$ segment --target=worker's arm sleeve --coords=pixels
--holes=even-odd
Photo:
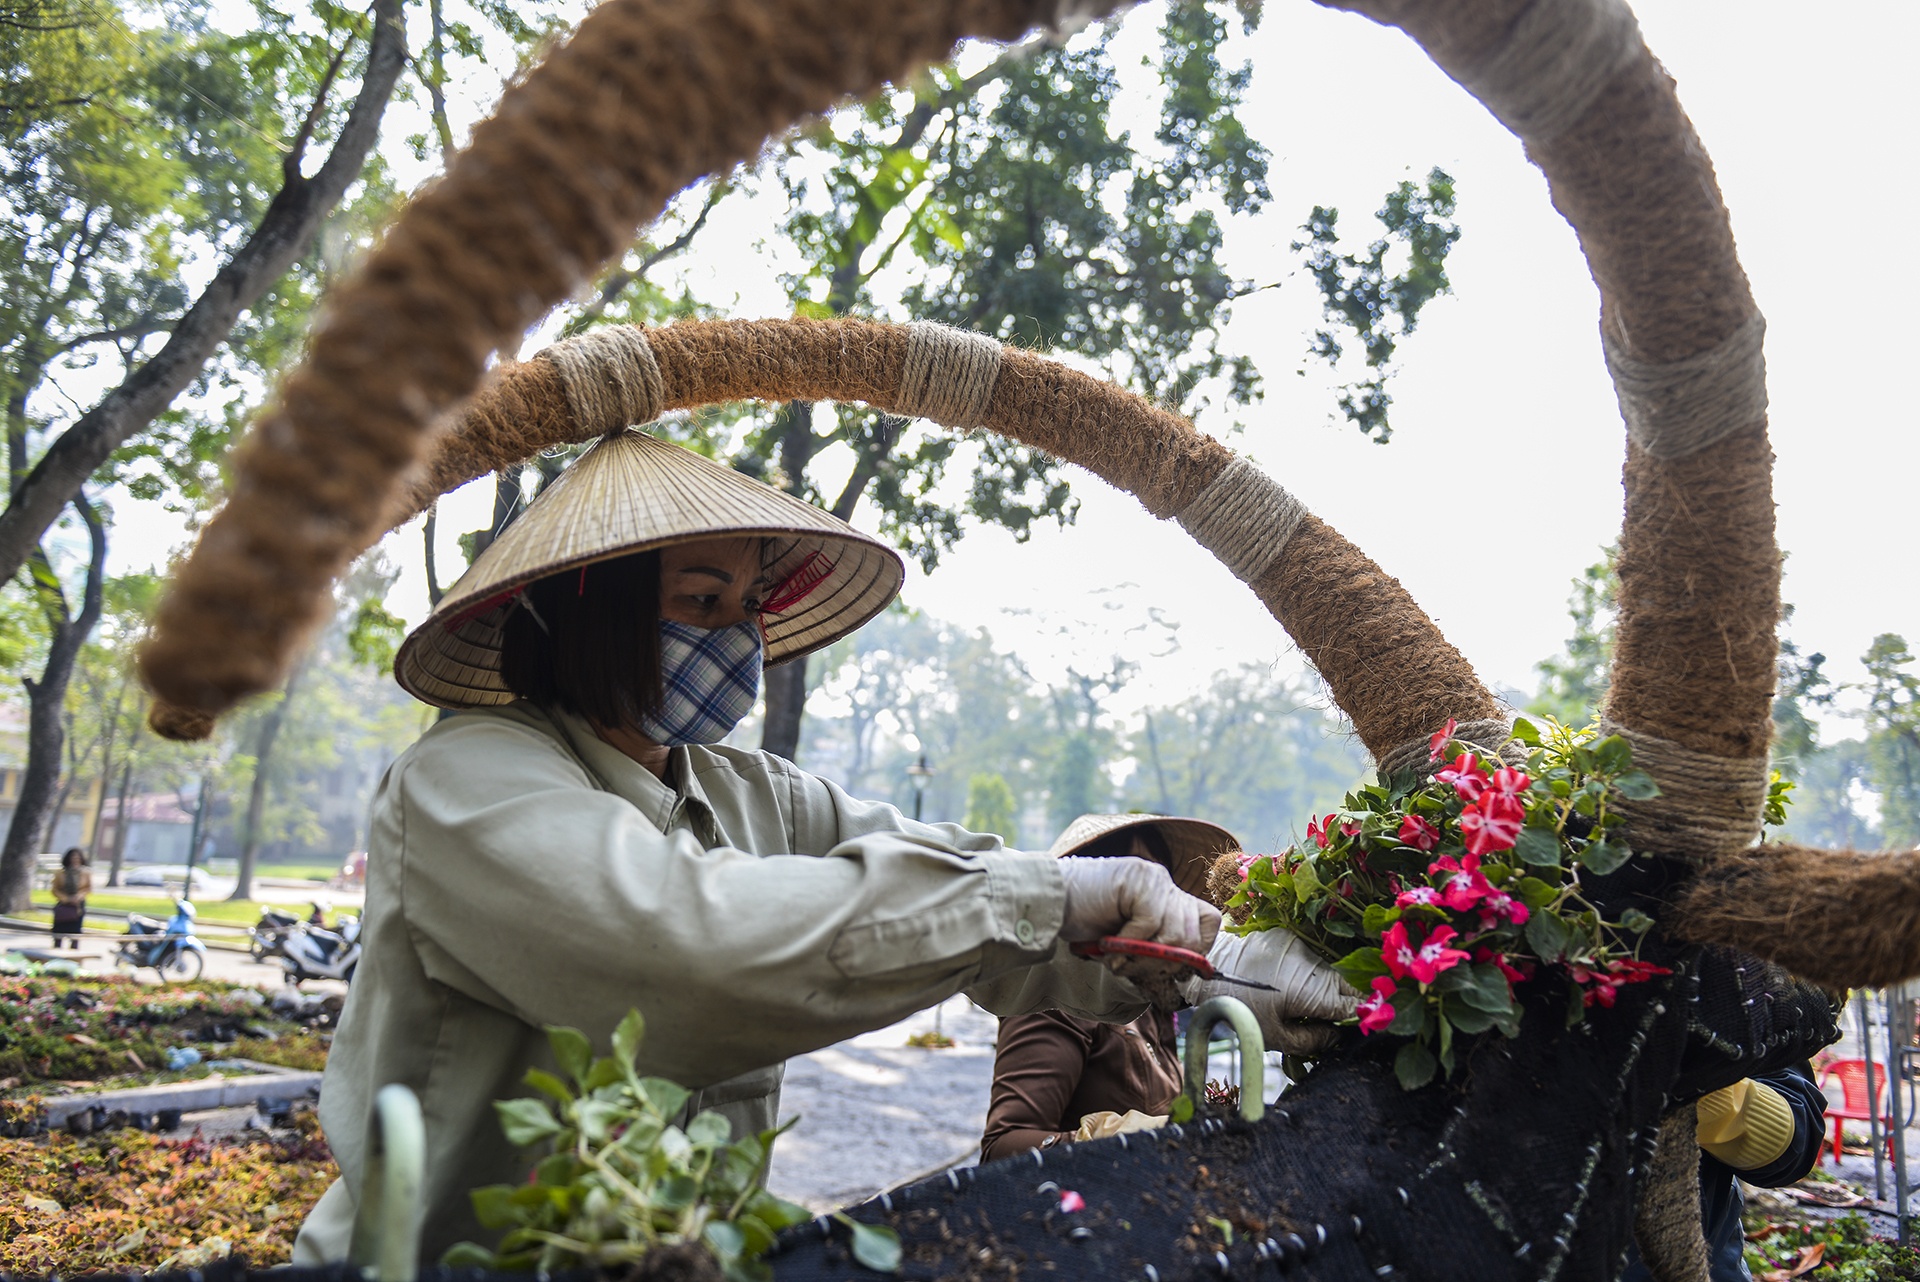
[[[980,850],[962,851],[924,824],[909,832],[890,807],[864,807],[802,771],[768,769],[754,808],[758,849],[780,834],[806,854],[757,856],[727,847],[707,849],[687,830],[663,833],[627,800],[598,788],[577,761],[536,730],[478,719],[469,727],[449,728],[395,770],[404,914],[428,977],[533,1024],[577,1026],[603,1047],[613,1025],[632,1006],[647,1018],[641,1068],[698,1088],[895,1021],[970,984],[1028,967],[1051,954],[1063,912],[1064,884],[1051,859],[1000,850],[993,839],[975,838]]]
[[[1796,1067],[1751,1078],[1745,1108],[1756,1134],[1775,1135],[1784,1130],[1791,1130],[1786,1142],[1776,1155],[1750,1168],[1729,1161],[1744,1182],[1761,1187],[1782,1187],[1803,1178],[1817,1163],[1824,1135],[1825,1096],[1807,1073]]]
[[[1063,1013],[1051,1011],[1008,1018],[1001,1022],[981,1154],[982,1162],[1006,1158],[1071,1137],[1080,1119],[1066,1117],[1069,1102],[1081,1080],[1094,1033],[1085,1021]]]

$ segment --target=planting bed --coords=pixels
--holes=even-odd
[[[251,988],[211,981],[155,987],[124,976],[42,977],[0,977],[0,1099],[79,1089],[115,1089],[207,1075],[204,1065],[170,1071],[167,1052],[193,1049],[203,1059],[242,1059],[294,1069],[323,1069],[331,1027],[339,1009],[339,998],[314,999],[287,992],[269,999]]]

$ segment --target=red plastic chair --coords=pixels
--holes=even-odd
[[[1845,1103],[1838,1106],[1829,1103],[1827,1115],[1833,1123],[1832,1149],[1834,1162],[1838,1165],[1842,1154],[1842,1127],[1845,1120],[1873,1121],[1875,1108],[1879,1110],[1881,1133],[1886,1140],[1890,1157],[1892,1150],[1890,1113],[1886,1107],[1888,1079],[1886,1065],[1874,1064],[1874,1099],[1870,1105],[1868,1097],[1866,1061],[1862,1059],[1841,1059],[1828,1062],[1820,1070],[1820,1084],[1824,1087],[1829,1077],[1839,1080]]]

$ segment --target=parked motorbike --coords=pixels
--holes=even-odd
[[[279,942],[277,953],[290,983],[296,984],[306,979],[333,979],[351,983],[361,953],[359,918],[343,913],[337,919],[337,930],[328,930],[301,923],[288,930]]]
[[[281,943],[289,931],[300,922],[297,914],[273,907],[264,907],[258,923],[249,928],[250,952],[255,961],[264,961],[267,957],[279,954]]]
[[[138,914],[129,914],[127,931],[116,957],[117,965],[154,968],[162,980],[191,981],[199,978],[205,969],[206,947],[193,933],[196,910],[190,901],[184,898],[175,901],[175,913],[165,922]]]

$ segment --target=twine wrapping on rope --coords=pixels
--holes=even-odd
[[[1531,143],[1559,136],[1584,116],[1614,76],[1642,47],[1633,11],[1621,0],[1536,0],[1513,24],[1506,39],[1476,61],[1447,71],[1456,81],[1471,91],[1507,128]]]
[[[1450,739],[1479,747],[1489,754],[1498,754],[1511,735],[1512,721],[1510,715],[1496,718],[1470,720],[1458,723]],[[1377,763],[1381,775],[1388,776],[1421,769],[1436,763],[1432,756],[1429,738],[1423,737],[1406,742],[1384,754]],[[1449,759],[1443,750],[1441,760]]]
[[[1675,362],[1657,363],[1638,360],[1602,326],[1603,350],[1629,434],[1636,445],[1658,459],[1685,458],[1737,431],[1764,423],[1768,407],[1763,346],[1765,318],[1757,312],[1713,348]]]
[[[655,421],[666,408],[666,386],[646,333],[637,327],[621,325],[595,329],[549,347],[540,353],[559,373],[563,390],[577,424],[601,434]]]
[[[1641,1257],[1656,1282],[1708,1282],[1710,1260],[1702,1228],[1699,1171],[1700,1161],[1695,1104],[1689,1103],[1677,1108],[1661,1122],[1632,1229]]]
[[[1662,790],[1658,797],[1639,801],[1622,800],[1618,805],[1634,847],[1700,862],[1735,854],[1749,846],[1758,835],[1771,772],[1769,757],[1731,758],[1700,753],[1675,742],[1638,732],[1603,718],[1601,734],[1622,736],[1631,745],[1635,767],[1651,775]]]
[[[1003,345],[989,336],[932,322],[916,321],[907,326],[909,336],[898,396],[899,412],[961,430],[977,428],[986,422],[986,412],[1001,365]]]
[[[1245,457],[1235,457],[1175,519],[1201,545],[1209,550],[1243,582],[1253,583],[1279,558],[1308,511],[1299,500]]]

